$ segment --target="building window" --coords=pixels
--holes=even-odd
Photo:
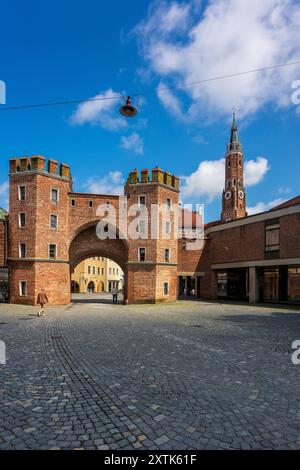
[[[300,300],[300,266],[290,266],[288,270],[288,300],[296,302],[295,301],[299,302]]]
[[[96,268],[94,267],[93,267],[93,274],[94,276],[96,272]]]
[[[58,202],[58,190],[56,189],[51,189],[51,202],[55,204],[59,203]]]
[[[165,228],[165,232],[166,234],[170,234],[170,221],[166,221]]]
[[[109,271],[110,276],[112,273],[112,268],[110,266]]]
[[[146,232],[146,224],[145,220],[141,220],[139,224],[140,228],[140,234],[145,234]]]
[[[89,208],[92,208],[93,206],[93,201],[90,200],[89,203]]]
[[[19,284],[19,290],[20,296],[27,296],[27,281],[20,281]]]
[[[138,252],[139,256],[139,260],[140,262],[144,262],[146,258],[146,250],[143,246],[142,248],[139,248]]]
[[[105,202],[105,208],[108,209],[109,209],[110,203],[109,202]]]
[[[19,257],[21,258],[25,258],[26,256],[26,244],[24,243],[20,243],[19,246]]]
[[[25,186],[19,186],[18,191],[19,200],[22,201],[24,201],[26,196],[26,191]]]
[[[168,209],[171,209],[172,205],[172,201],[171,198],[167,198],[166,201],[166,202]]]
[[[102,257],[102,262],[104,262],[104,257]]]
[[[141,195],[140,197],[139,195],[139,204],[140,208],[142,206],[146,206],[146,197],[145,195]]]
[[[50,244],[49,247],[49,258],[52,259],[56,259],[57,255],[57,249],[56,244]]]
[[[19,227],[21,228],[25,228],[26,224],[26,214],[24,213],[19,213]]]
[[[57,215],[53,214],[51,214],[50,219],[50,228],[56,230],[57,228],[57,219],[58,221]]]
[[[118,275],[118,267],[116,270],[116,274]]]
[[[72,199],[71,202],[71,206],[74,207],[76,206],[76,202],[75,199]]]
[[[113,275],[115,275],[115,268],[113,268]]]
[[[101,268],[101,272],[103,276],[104,274],[104,268]]]
[[[164,294],[166,297],[169,293],[169,285],[166,281],[166,283],[164,283],[163,292],[164,290]]]
[[[91,266],[88,266],[88,274],[91,274]]]
[[[265,230],[265,250],[266,252],[277,251],[280,249],[280,227],[279,223],[273,224],[275,223],[267,225],[266,223]]]
[[[100,268],[98,266],[97,270],[99,276],[100,274]]]
[[[165,249],[165,262],[169,263],[170,261],[170,249]]]

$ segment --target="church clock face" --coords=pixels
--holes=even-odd
[[[240,199],[244,199],[244,193],[241,189],[238,194]]]
[[[230,200],[230,199],[232,195],[230,191],[227,191],[225,194],[225,198],[226,200]]]

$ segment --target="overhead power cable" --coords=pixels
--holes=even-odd
[[[259,68],[215,77],[213,77],[196,81],[186,82],[177,85],[165,87],[157,88],[155,92],[162,92],[170,90],[193,86],[224,79],[237,77],[260,72],[282,68],[291,66],[300,65],[300,60],[298,61],[292,62]],[[124,95],[115,95],[113,96],[89,98],[85,99],[68,100],[39,103],[20,105],[9,107],[0,107],[0,111],[20,110],[23,109],[38,108],[54,106],[74,104],[78,104],[88,102],[93,102],[111,100],[117,100],[124,99]],[[143,93],[134,93],[136,94],[131,94],[131,96],[143,96]]]

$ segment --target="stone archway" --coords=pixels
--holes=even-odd
[[[69,246],[69,255],[70,273],[74,270],[75,266],[85,259],[99,256],[110,259],[118,264],[124,273],[124,291],[125,301],[127,298],[127,273],[128,251],[127,241],[119,238],[102,240],[97,237],[96,228],[98,221],[94,221],[94,222],[87,224],[76,230],[76,232]]]
[[[99,293],[104,292],[104,285],[103,281],[99,281],[97,287],[97,292]]]
[[[95,291],[95,283],[93,281],[89,281],[91,282],[88,282],[87,288],[87,292],[90,293],[94,293]]]

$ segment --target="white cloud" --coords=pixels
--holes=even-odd
[[[193,197],[201,197],[210,202],[217,198],[219,198],[223,190],[225,181],[225,159],[223,158],[219,160],[201,162],[197,170],[189,176],[183,176],[182,179],[183,183],[182,192],[182,196],[183,200]],[[250,160],[245,162],[245,186],[254,186],[261,182],[269,169],[268,160],[259,156],[256,160]]]
[[[248,186],[252,186],[258,184],[264,177],[269,170],[270,168],[269,163],[267,159],[262,157],[259,157],[255,160],[246,161],[244,171],[245,185]]]
[[[266,203],[264,202],[258,202],[255,206],[247,208],[248,215],[252,215],[263,212],[267,211],[285,202],[287,200],[285,199],[280,198],[276,199]]]
[[[120,147],[126,150],[130,150],[139,155],[142,155],[144,152],[144,143],[143,139],[138,133],[134,132],[128,136],[122,136],[121,138],[121,142]]]
[[[0,207],[1,207],[6,210],[8,210],[9,202],[9,183],[10,182],[6,181],[0,184]]]
[[[141,53],[148,67],[166,83],[170,84],[196,81],[299,60],[300,54],[300,3],[295,0],[252,0],[250,6],[248,1],[234,0],[212,0],[200,10],[198,1],[191,0],[187,2],[177,2],[155,1],[149,9],[148,17],[135,28],[139,41]],[[180,90],[181,95],[190,98],[194,118],[205,113],[206,118],[213,119],[230,113],[235,105],[241,118],[253,114],[269,103],[277,106],[291,106],[291,83],[299,77],[300,65],[278,69],[274,69],[233,78],[208,82],[200,85],[191,85]],[[169,103],[169,110],[177,117],[182,116],[178,111],[178,102],[166,92],[160,92],[159,97],[166,108]],[[162,93],[166,93],[167,97],[163,100]]]
[[[182,199],[187,200],[188,198],[197,196],[203,197],[211,202],[214,198],[220,197],[224,184],[224,159],[212,161],[205,161],[201,162],[197,170],[189,176],[182,176],[183,186],[181,192]]]
[[[171,2],[159,0],[152,2],[149,8],[148,18],[136,26],[135,31],[138,34],[145,36],[158,35],[161,37],[166,37],[172,33],[185,31],[190,22],[190,16],[192,4],[184,3],[179,3],[175,1]]]
[[[118,171],[113,171],[115,172],[110,172],[106,175],[100,178],[94,177],[90,178],[84,186],[85,190],[92,194],[101,194],[120,195],[124,195],[124,179],[122,173]]]
[[[278,190],[278,194],[282,195],[285,194],[289,194],[291,192],[291,188],[289,187],[280,187]]]
[[[101,127],[108,130],[115,131],[126,128],[127,126],[126,120],[119,115],[118,110],[118,99],[106,99],[108,98],[122,95],[110,89],[109,89],[93,97],[94,101],[88,101],[81,103],[71,117],[70,122],[74,125],[78,125],[89,124]],[[95,100],[99,98],[99,102]]]
[[[164,87],[164,84],[161,82],[157,90],[157,94],[162,104],[166,110],[179,119],[182,119],[182,104],[177,96],[173,94],[171,90],[167,90],[161,91],[159,90]]]

